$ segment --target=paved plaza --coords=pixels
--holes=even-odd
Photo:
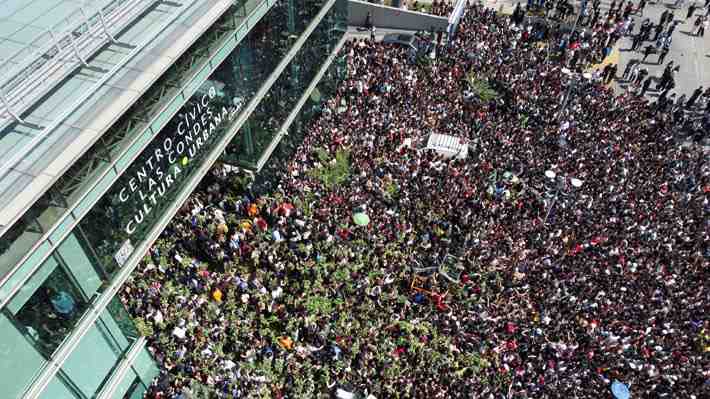
[[[636,27],[633,33],[637,33],[642,21],[648,17],[654,25],[658,22],[663,11],[668,9],[674,12],[674,20],[680,21],[673,35],[673,40],[670,51],[662,65],[656,63],[658,56],[654,55],[649,56],[646,62],[642,63],[642,68],[646,68],[649,72],[649,76],[655,76],[660,77],[666,64],[671,60],[682,67],[676,78],[676,84],[675,93],[689,95],[699,86],[707,87],[710,83],[710,33],[703,37],[697,37],[693,35],[695,28],[693,24],[697,15],[706,12],[704,0],[696,2],[697,8],[692,18],[686,20],[688,2],[683,8],[677,9],[672,8],[674,1],[648,2],[643,15],[637,14],[632,16]],[[642,52],[630,51],[632,37],[628,36],[619,40],[617,47],[608,62],[618,63],[618,76],[622,74],[625,67],[632,60],[639,60],[643,58]],[[527,4],[513,0],[486,0],[485,5],[500,10],[505,13],[511,13],[517,3]],[[601,9],[607,10],[612,1],[602,0]],[[617,82],[616,86],[619,90],[623,90],[623,84]],[[579,3],[574,0],[573,4],[578,7]],[[649,95],[654,96],[654,92],[650,90]],[[651,42],[645,42],[641,48],[645,46]],[[638,5],[638,1],[634,1],[634,5]]]
[[[676,86],[675,90],[679,95],[684,94],[690,95],[699,86],[707,87],[710,83],[710,34],[703,37],[697,37],[692,34],[696,31],[694,24],[695,17],[701,13],[705,13],[706,9],[700,8],[695,11],[694,17],[685,20],[687,13],[687,7],[680,9],[671,8],[672,2],[660,2],[647,5],[643,16],[635,16],[637,29],[634,33],[638,32],[638,28],[643,20],[648,17],[655,25],[659,20],[662,12],[667,9],[674,11],[674,20],[680,22],[672,36],[673,40],[670,50],[663,64],[657,64],[658,55],[650,55],[645,63],[641,66],[649,71],[649,76],[655,76],[660,77],[666,64],[671,60],[681,67],[676,79]],[[629,61],[633,60],[641,60],[643,56],[642,52],[636,52],[630,51],[632,40],[630,36],[619,41],[619,61],[618,70],[620,75]],[[704,1],[695,3],[700,7],[704,6]],[[644,46],[650,43],[646,42]]]

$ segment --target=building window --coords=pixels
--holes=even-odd
[[[65,373],[60,370],[52,379],[49,384],[40,395],[40,399],[76,399],[85,398],[76,388],[67,377]]]
[[[136,377],[131,384],[129,388],[125,394],[124,393],[123,399],[142,399],[147,389],[143,384],[140,378]]]
[[[36,273],[31,277],[10,302],[7,307],[27,335],[35,344],[39,351],[49,358],[71,332],[88,305],[69,276],[53,257],[49,257]]]
[[[27,340],[18,329],[15,323],[8,316],[7,312],[3,310],[0,314],[0,396],[4,398],[19,398],[42,368],[46,361]]]

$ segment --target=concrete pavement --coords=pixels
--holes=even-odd
[[[635,21],[636,28],[634,33],[638,32],[641,22],[647,17],[654,23],[658,22],[663,11],[668,9],[674,12],[674,20],[680,21],[673,35],[673,41],[670,51],[662,65],[656,64],[657,55],[650,56],[641,66],[649,71],[649,76],[655,76],[660,77],[667,62],[674,60],[676,65],[680,65],[681,69],[676,79],[675,93],[689,95],[699,86],[708,87],[710,83],[710,32],[703,38],[694,36],[695,26],[694,27],[695,16],[685,21],[687,10],[687,5],[692,2],[687,1],[685,6],[680,9],[671,8],[675,0],[661,0],[654,2],[648,2],[643,15],[637,14],[632,16]],[[619,40],[615,50],[618,54],[612,54],[604,65],[610,62],[618,62],[618,75],[622,74],[625,67],[632,60],[639,60],[643,58],[642,53],[629,51],[632,41],[631,37],[626,37]],[[499,10],[505,13],[511,13],[518,2],[525,6],[526,1],[508,0],[484,0],[486,6]],[[697,8],[694,15],[704,14],[707,10],[703,7],[705,0],[696,1]],[[608,10],[612,0],[602,0],[600,9]],[[624,90],[626,83],[617,81],[613,84],[618,91]],[[572,1],[575,6],[579,5],[579,1]],[[638,6],[638,0],[633,2]],[[644,46],[650,43],[645,41]],[[650,95],[655,95],[651,90]]]
[[[655,4],[648,4],[643,16],[636,15],[636,34],[641,23],[647,16],[654,24],[659,21],[661,13],[667,9],[674,11],[674,20],[680,22],[672,36],[673,40],[670,51],[662,65],[656,64],[659,55],[651,55],[641,66],[649,71],[649,76],[655,76],[660,77],[666,64],[671,60],[675,60],[675,65],[680,65],[680,70],[676,78],[676,86],[674,90],[678,95],[685,94],[689,95],[699,86],[707,87],[710,83],[710,41],[710,34],[706,34],[705,37],[697,37],[693,35],[696,28],[693,24],[696,17],[684,21],[687,11],[687,7],[675,10],[669,6],[673,4],[672,0],[665,3],[661,1]],[[630,60],[641,60],[644,55],[640,52],[634,52],[630,51],[632,39],[628,37],[619,41],[620,56],[618,70],[620,75]],[[705,9],[699,8],[694,15],[705,13]],[[705,1],[700,1],[695,4],[701,7]],[[643,46],[651,43],[645,42]]]

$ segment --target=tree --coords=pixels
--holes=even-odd
[[[350,155],[350,151],[346,149],[339,149],[336,153],[335,158],[326,162],[322,159],[328,156],[324,149],[319,149],[322,151],[317,151],[318,158],[326,164],[308,172],[309,176],[319,179],[325,187],[330,190],[336,186],[342,184],[348,180],[350,176],[350,164],[349,159]]]
[[[143,320],[141,317],[134,319],[135,326],[137,331],[143,336],[148,337],[153,336],[154,332],[154,331],[151,325]]]
[[[499,93],[492,88],[487,78],[478,76],[472,71],[467,75],[466,80],[470,88],[473,93],[480,101],[485,102],[495,99],[499,97]]]

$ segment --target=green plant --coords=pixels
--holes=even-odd
[[[308,172],[309,176],[316,178],[321,181],[324,186],[329,190],[338,185],[342,184],[350,178],[350,151],[345,149],[339,149],[336,153],[334,161],[330,161],[325,165],[315,169],[313,169]]]
[[[320,162],[326,162],[330,159],[330,155],[328,154],[327,150],[321,147],[317,147],[314,151],[316,155]]]
[[[312,314],[329,314],[333,308],[333,304],[328,298],[319,296],[312,296],[307,300],[306,305],[306,309]]]
[[[480,101],[485,102],[495,99],[499,97],[499,93],[491,87],[489,82],[486,78],[478,77],[474,72],[470,72],[466,77],[466,80],[470,87],[473,93]]]
[[[398,186],[395,182],[391,181],[385,185],[384,190],[386,194],[389,198],[394,198],[399,191],[399,187]]]
[[[192,397],[196,399],[206,399],[210,398],[210,388],[205,385],[201,383],[196,380],[191,380],[190,387],[191,392],[192,390]]]
[[[422,12],[423,13],[432,14],[432,9],[433,7],[431,3],[425,3],[423,2],[419,4],[419,9],[414,11]]]
[[[343,268],[338,268],[333,274],[333,278],[337,281],[340,282],[344,282],[349,279],[347,278],[349,277],[347,271]]]
[[[300,206],[299,206],[294,203],[294,205],[298,208],[302,209],[303,214],[307,217],[311,217],[313,212],[312,204],[313,204],[315,197],[311,192],[307,192],[303,201],[302,202],[297,198],[300,202]]]
[[[154,331],[151,325],[141,318],[135,318],[134,321],[136,329],[142,336],[144,336],[148,337],[153,335]]]

